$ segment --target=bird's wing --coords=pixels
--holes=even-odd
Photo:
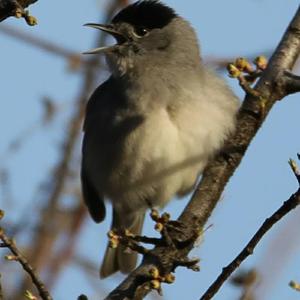
[[[85,202],[93,219],[97,222],[101,222],[105,216],[105,208],[103,198],[104,191],[102,189],[101,185],[108,173],[112,172],[112,166],[121,151],[116,148],[116,141],[119,141],[143,122],[143,116],[137,115],[125,115],[123,112],[123,119],[116,117],[120,111],[122,112],[126,100],[126,96],[122,89],[115,80],[111,77],[96,89],[88,102],[86,109],[86,114],[83,127],[84,135],[82,149],[82,162],[81,173],[82,189]]]
[[[112,83],[112,78],[109,78],[109,79],[100,85],[94,92],[87,103],[85,117],[83,125],[83,131],[86,132],[86,131],[92,122],[97,118],[97,122],[105,121],[103,117],[106,117],[101,115],[99,119],[99,114],[103,114],[107,113],[107,108],[109,109],[108,103],[110,99],[109,95],[111,94],[111,91],[109,91],[109,88]],[[114,91],[113,88],[112,91]]]
[[[85,150],[87,146],[87,140],[94,137],[89,137],[89,134],[95,130],[97,130],[98,126],[102,126],[106,121],[105,115],[107,114],[106,103],[108,100],[108,90],[110,83],[110,79],[109,79],[97,88],[92,95],[89,100],[86,107],[86,111],[85,118],[83,126],[84,136],[82,148],[82,155],[81,178],[82,190],[84,201],[87,206],[90,213],[94,221],[98,223],[102,221],[105,217],[106,212],[103,197],[90,179],[89,176],[88,168],[86,164],[87,157],[86,156],[87,154]]]

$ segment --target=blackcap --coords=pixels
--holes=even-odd
[[[146,210],[150,207],[163,207],[175,196],[183,196],[191,191],[209,159],[220,149],[228,135],[234,130],[236,113],[239,105],[236,97],[221,78],[205,66],[201,60],[196,34],[188,22],[176,14],[174,10],[158,1],[149,0],[137,2],[123,9],[106,25],[90,23],[86,25],[106,32],[116,38],[116,44],[91,50],[85,53],[95,54],[103,52],[112,75],[95,90],[88,102],[85,116],[81,174],[83,197],[94,222],[101,222],[105,217],[104,199],[111,201],[113,208],[112,229],[127,229],[137,235],[141,233]],[[135,253],[129,253],[121,247],[114,249],[108,247],[106,251],[100,272],[101,277],[106,277],[119,270],[124,273],[130,272],[135,266],[137,257]]]

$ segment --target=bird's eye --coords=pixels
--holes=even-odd
[[[147,29],[144,27],[136,27],[133,32],[133,33],[136,37],[140,38],[147,35],[149,33],[148,29]]]

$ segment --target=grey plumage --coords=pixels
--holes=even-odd
[[[234,129],[238,101],[222,79],[206,68],[201,61],[197,39],[194,31],[188,23],[171,9],[163,5],[158,1],[139,1],[119,13],[109,25],[87,24],[93,27],[104,30],[116,37],[117,44],[106,48],[93,49],[90,53],[104,52],[112,74],[110,78],[96,89],[88,102],[84,127],[82,167],[82,188],[85,202],[95,222],[101,222],[105,216],[104,198],[109,199],[113,206],[113,215],[112,228],[127,228],[135,234],[140,234],[146,210],[150,206],[162,207],[176,195],[182,196],[192,190],[199,176],[210,158],[222,145],[225,139]],[[136,254],[124,252],[121,248],[107,249],[100,273],[103,278],[119,270],[125,273],[131,271],[136,263]]]

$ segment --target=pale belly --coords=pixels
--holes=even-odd
[[[146,209],[150,204],[153,206],[163,206],[177,194],[183,195],[193,187],[199,173],[203,168],[206,162],[207,157],[202,155],[200,148],[196,149],[196,141],[194,141],[195,145],[191,145],[189,138],[183,136],[177,124],[172,121],[167,111],[162,109],[146,117],[144,122],[134,130],[124,139],[120,145],[115,145],[118,156],[117,163],[114,164],[112,168],[107,168],[94,162],[93,171],[100,176],[93,176],[93,178],[103,178],[102,183],[98,182],[95,186],[99,187],[99,193],[103,194],[113,202],[115,207],[121,206],[122,207],[126,206],[128,210]],[[99,153],[101,153],[101,146],[99,142]],[[189,147],[194,147],[194,151],[190,151]],[[114,160],[113,155],[109,159]],[[190,140],[194,138],[190,136]],[[105,157],[109,157],[108,153]]]

